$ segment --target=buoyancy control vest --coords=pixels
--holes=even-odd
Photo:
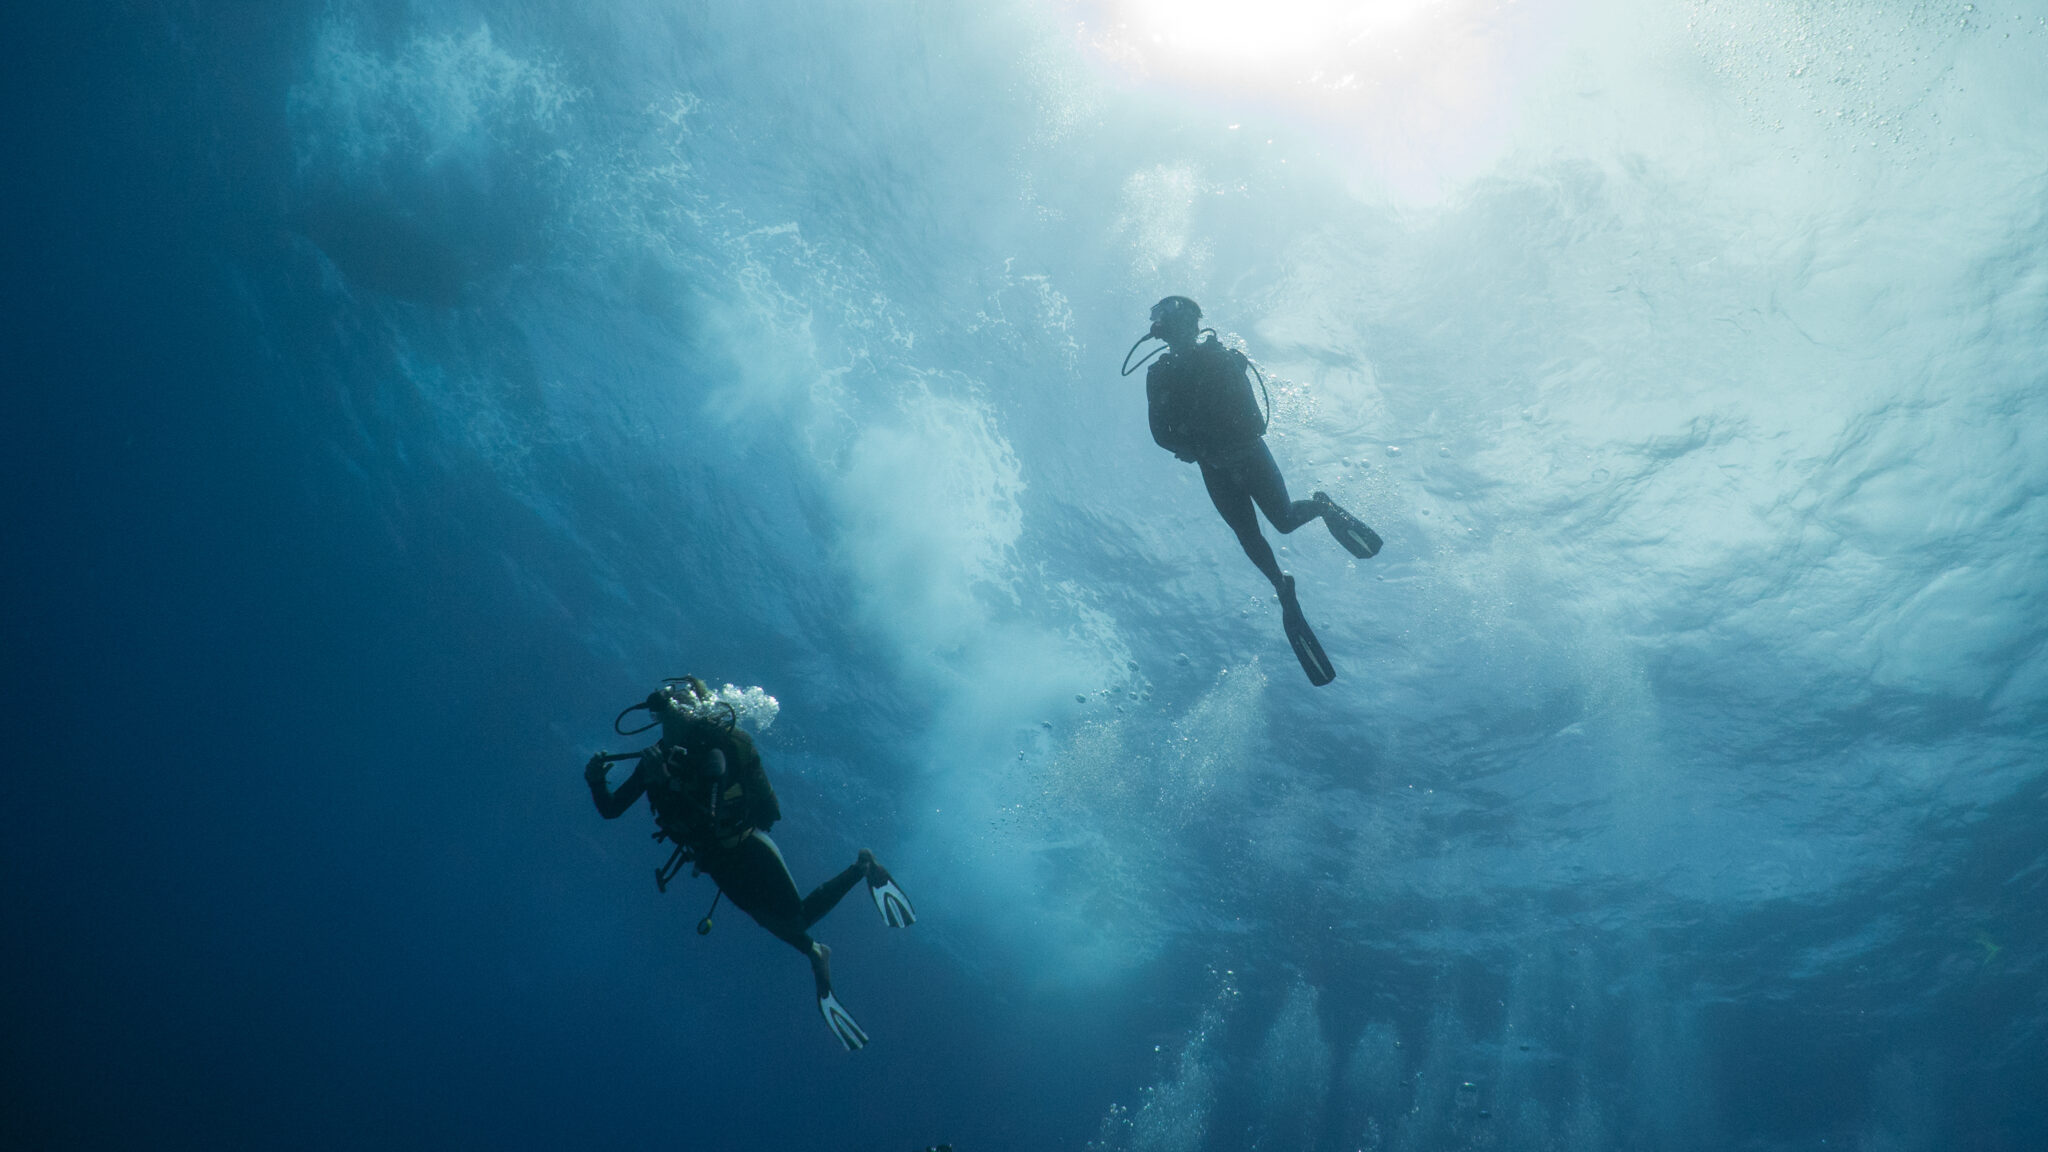
[[[767,831],[780,817],[779,805],[750,735],[714,720],[694,719],[674,725],[645,757],[646,791],[659,828],[673,841],[698,853],[733,848],[753,830]],[[712,750],[724,753],[724,773],[714,776]]]
[[[1182,355],[1170,351],[1148,367],[1146,385],[1150,425],[1155,442],[1186,461],[1210,458],[1244,446],[1265,434],[1267,425],[1250,382],[1248,360],[1240,351],[1223,345],[1212,333]]]

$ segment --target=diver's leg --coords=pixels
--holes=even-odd
[[[1254,449],[1247,452],[1238,467],[1249,493],[1279,533],[1287,534],[1304,524],[1321,516],[1323,507],[1312,500],[1290,501],[1284,478],[1267,445],[1261,440]]]
[[[832,993],[829,947],[808,937],[802,901],[779,850],[765,834],[755,830],[730,851],[719,852],[706,868],[732,901],[770,932],[799,950],[806,957],[812,972],[819,1011],[838,1040],[850,1051],[864,1047],[869,1039]]]
[[[1235,534],[1243,549],[1255,565],[1277,588],[1281,585],[1283,575],[1273,551],[1260,532],[1252,497],[1242,483],[1240,468],[1203,462],[1201,468],[1204,484],[1219,514]]]
[[[821,999],[832,995],[832,986],[830,968],[830,948],[820,943],[814,942],[807,954],[811,964],[817,994]]]
[[[804,919],[804,903],[778,849],[765,834],[755,831],[730,850],[722,850],[703,859],[703,867],[730,901],[772,934],[813,959],[815,968],[815,942],[806,934],[809,922]]]
[[[868,864],[873,857],[863,849],[861,858],[839,874],[819,886],[802,900],[802,923],[807,928],[831,912],[856,883],[868,876]]]

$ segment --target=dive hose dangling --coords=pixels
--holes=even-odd
[[[1159,337],[1155,325],[1154,329],[1134,342],[1123,361],[1121,375],[1127,377],[1167,349],[1168,345],[1162,344],[1161,348],[1152,351],[1135,365],[1130,364],[1130,358],[1136,351],[1138,347],[1148,340],[1164,338]]]
[[[655,870],[655,875],[658,891],[664,894],[668,886],[680,872],[684,865],[694,863],[694,853],[684,844],[677,842],[666,862]],[[667,839],[665,832],[658,831],[653,835],[657,841]]]
[[[677,843],[667,863],[656,869],[656,880],[659,891],[665,894],[668,885],[680,872],[685,863],[694,863],[694,853],[684,845]],[[713,916],[723,894],[722,888],[715,888],[713,901],[703,918],[697,923],[696,930],[699,936],[709,935],[713,927]],[[656,833],[657,838],[665,838],[664,834]]]
[[[649,703],[643,701],[626,707],[614,719],[614,732],[623,736],[636,735],[650,730],[660,725],[660,720],[656,718],[646,725],[629,731],[619,727],[626,715],[635,710],[651,710]]]
[[[1262,437],[1270,427],[1272,415],[1272,403],[1265,379],[1255,364],[1247,356],[1246,364],[1253,372],[1259,381],[1261,392],[1264,396],[1266,402],[1261,431]]]

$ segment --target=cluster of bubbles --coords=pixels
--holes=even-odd
[[[758,686],[743,688],[728,683],[713,691],[710,699],[699,699],[687,693],[677,693],[677,703],[680,710],[698,719],[723,718],[728,706],[737,718],[737,723],[755,733],[765,732],[779,715],[779,702]]]

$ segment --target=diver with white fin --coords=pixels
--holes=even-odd
[[[596,753],[583,772],[598,812],[608,820],[623,814],[644,793],[659,827],[655,837],[675,844],[667,863],[656,869],[656,883],[663,892],[685,863],[717,884],[712,910],[722,896],[806,957],[812,968],[820,1013],[836,1037],[850,1052],[867,1045],[868,1037],[832,993],[829,948],[811,938],[807,930],[827,914],[863,878],[885,923],[896,928],[916,922],[911,902],[869,850],[862,849],[855,863],[802,897],[779,850],[766,833],[780,817],[779,806],[752,738],[737,725],[747,696],[758,696],[772,711],[773,700],[755,690],[714,692],[694,676],[674,679],[615,717],[614,730],[630,736],[660,726],[661,740],[644,751],[620,754]],[[606,777],[610,763],[637,758],[633,772],[614,790]],[[648,710],[654,721],[630,732],[618,728],[628,712]],[[712,930],[709,912],[697,926],[700,936]]]
[[[1319,517],[1342,547],[1361,560],[1378,553],[1383,541],[1368,527],[1319,490],[1307,501],[1290,500],[1284,479],[1263,439],[1271,413],[1262,412],[1247,372],[1257,373],[1245,354],[1222,344],[1213,329],[1200,329],[1201,309],[1185,296],[1167,296],[1151,308],[1151,329],[1125,356],[1123,376],[1152,360],[1146,380],[1150,427],[1155,441],[1182,461],[1198,463],[1211,500],[1254,564],[1272,583],[1280,599],[1286,635],[1312,685],[1323,686],[1335,679],[1335,670],[1300,610],[1292,575],[1283,571],[1258,525],[1258,510],[1283,535]],[[1129,356],[1151,338],[1163,341],[1165,346],[1132,366]]]

